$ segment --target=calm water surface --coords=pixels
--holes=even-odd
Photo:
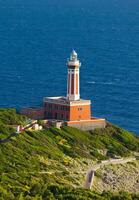
[[[139,133],[139,0],[121,0],[66,0],[9,0],[1,1],[0,6],[0,107],[17,107],[36,106],[41,104],[44,96],[66,95],[66,77],[67,69],[65,64],[70,52],[74,48],[78,53],[82,63],[81,72],[81,97],[92,100],[93,115],[97,116],[104,117],[114,123],[134,132]]]

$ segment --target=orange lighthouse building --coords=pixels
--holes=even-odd
[[[103,128],[107,125],[105,119],[98,118],[94,117],[92,117],[91,110],[91,101],[89,100],[85,100],[80,98],[80,70],[81,64],[78,58],[77,53],[73,50],[67,63],[68,72],[67,77],[67,94],[64,98],[64,96],[54,97],[44,97],[43,100],[43,107],[39,108],[30,108],[22,109],[21,113],[27,116],[32,119],[43,119],[49,123],[49,124],[53,124],[57,126],[65,125],[74,127],[79,128],[83,130],[92,130],[96,128]]]
[[[68,70],[67,81],[67,96],[65,97],[62,96],[58,97],[46,97],[43,99],[44,111],[44,119],[59,121],[59,120],[64,121],[64,124],[75,127],[80,128],[84,130],[91,130],[95,128],[104,128],[106,123],[104,119],[96,118],[91,116],[91,101],[89,100],[84,100],[80,98],[80,70],[81,64],[78,58],[77,53],[73,50],[71,54],[70,58],[67,63]]]

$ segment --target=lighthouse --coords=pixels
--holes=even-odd
[[[47,122],[47,128],[51,125],[55,125],[57,127],[66,126],[70,126],[78,128],[84,130],[92,130],[96,128],[105,128],[106,124],[106,123],[105,119],[97,118],[93,116],[92,117],[91,108],[91,102],[90,100],[82,99],[80,97],[80,68],[81,64],[77,54],[74,49],[71,53],[70,57],[67,62],[67,95],[63,96],[44,97],[43,100],[43,107],[41,108],[33,108],[23,109],[22,115],[23,114],[33,119],[45,119],[46,124]],[[57,83],[57,87],[61,87],[58,85]]]
[[[47,126],[50,126],[50,124],[54,125],[57,127],[65,126],[70,126],[78,128],[84,130],[92,130],[96,128],[105,128],[106,124],[106,120],[104,119],[93,117],[91,111],[91,102],[90,100],[82,99],[80,97],[80,70],[81,64],[77,54],[74,49],[71,53],[70,57],[67,62],[67,95],[63,96],[44,97],[43,100],[43,107],[41,108],[33,108],[23,109],[22,114],[24,114],[29,117],[33,119],[44,119],[47,124]]]
[[[70,58],[67,63],[68,69],[67,87],[67,97],[69,101],[73,101],[80,100],[80,78],[79,73],[81,64],[79,60],[78,59],[77,53],[73,50],[70,56]]]

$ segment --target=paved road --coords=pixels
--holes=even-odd
[[[106,166],[107,165],[114,164],[112,165],[119,164],[123,164],[128,162],[132,162],[136,160],[136,158],[134,157],[127,157],[129,158],[114,159],[107,160],[105,161],[100,162],[102,163],[97,164],[90,168],[89,169],[86,174],[84,186],[84,188],[88,189],[92,189],[91,188],[93,184],[95,172],[96,171],[102,167]]]

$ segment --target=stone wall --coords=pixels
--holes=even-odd
[[[74,123],[67,123],[67,126],[69,126],[77,128],[83,130],[93,130],[97,128],[105,128],[106,126],[106,121],[102,119],[98,120],[100,119],[96,120],[92,121],[94,120],[91,121],[82,121]]]
[[[29,118],[36,120],[40,120],[44,119],[44,108],[27,108],[23,109],[19,112],[22,114],[28,117]]]

